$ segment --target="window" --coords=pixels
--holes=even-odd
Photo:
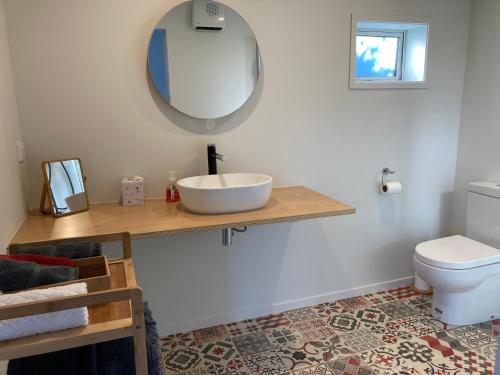
[[[351,48],[351,67],[350,88],[425,88],[426,56],[429,24],[421,20],[410,22],[402,20],[386,20],[378,18],[360,18],[353,16],[352,25]]]
[[[356,36],[356,78],[360,80],[398,80],[402,78],[401,69],[402,55],[404,39],[404,32],[387,32],[363,30],[358,32]]]

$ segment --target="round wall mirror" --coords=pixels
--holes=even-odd
[[[254,89],[260,74],[260,55],[258,45],[253,32],[247,23],[236,11],[221,3],[209,0],[195,0],[182,3],[171,10],[164,16],[153,31],[148,48],[148,66],[151,79],[157,91],[170,105],[187,115],[203,119],[214,119],[226,116],[237,110],[248,100]]]

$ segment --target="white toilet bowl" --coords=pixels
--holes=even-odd
[[[452,236],[422,243],[417,245],[414,256],[414,263],[417,276],[434,288],[432,314],[435,318],[452,325],[469,325],[493,319],[500,317],[500,250],[462,236]]]

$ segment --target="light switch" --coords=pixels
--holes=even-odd
[[[16,144],[16,148],[17,152],[18,160],[20,163],[24,162],[26,158],[25,147],[25,146],[24,142],[17,142]]]

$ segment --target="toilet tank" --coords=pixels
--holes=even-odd
[[[468,185],[467,225],[466,233],[467,237],[500,249],[500,183],[490,182],[475,182]]]

